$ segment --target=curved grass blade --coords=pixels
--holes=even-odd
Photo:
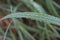
[[[55,24],[60,26],[60,18],[55,17],[47,14],[39,14],[35,12],[17,12],[19,13],[11,14],[10,14],[6,16],[1,19],[0,20],[0,21],[8,18],[29,18],[33,20],[37,20],[43,22],[44,22],[48,23],[46,22],[50,23]]]
[[[4,39],[2,40],[6,40],[7,33],[9,29],[10,25],[10,23],[7,27],[6,31],[4,35]]]

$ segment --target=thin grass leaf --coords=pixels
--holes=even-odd
[[[53,3],[56,7],[60,9],[60,5],[57,3],[53,1]]]
[[[0,25],[0,33],[4,34],[4,32],[2,28],[1,27]]]
[[[13,19],[14,25],[14,26],[19,36],[19,38],[20,40],[24,40],[24,39],[21,32],[20,31],[17,26],[18,25],[19,27],[19,25],[16,19],[15,18]]]
[[[20,24],[19,23],[18,19],[17,21],[16,19],[18,26],[21,28],[19,28],[23,33],[25,36],[28,36],[27,39],[30,38],[28,39],[35,40],[33,36],[26,30],[24,29],[26,28],[22,28],[24,27]],[[18,31],[19,31],[19,30],[18,29]]]
[[[2,40],[6,40],[7,33],[9,29],[10,25],[10,23],[7,27],[6,31],[4,35],[4,39]]]
[[[19,39],[22,40],[24,40],[23,36],[20,30],[18,30]]]
[[[60,38],[60,35],[56,29],[55,28],[54,29],[52,25],[48,24],[49,26],[53,31],[56,35],[56,36]]]
[[[13,19],[14,25],[14,26],[19,36],[19,38],[20,40],[24,40],[23,36],[19,29],[18,30],[17,24],[19,27],[19,25],[16,19],[15,18]],[[15,19],[15,20],[14,21],[14,19]]]
[[[36,40],[29,32],[22,27],[20,27],[21,31],[26,35],[32,40]]]
[[[51,0],[46,0],[46,3],[48,8],[51,13],[54,13],[52,15],[58,16],[59,17],[58,13],[53,4],[53,1]]]
[[[10,34],[12,38],[12,40],[16,40],[16,38],[13,32],[10,30]]]
[[[49,34],[47,30],[47,24],[44,24],[45,26],[46,31],[45,29],[47,40],[51,40],[49,36]]]
[[[42,33],[38,35],[40,36],[39,40],[45,40],[45,32],[40,32]]]
[[[38,29],[39,27],[40,31],[46,31],[47,29],[44,28],[46,27],[41,26],[37,20],[36,24]],[[49,30],[47,31],[50,33],[51,33],[53,32]]]
[[[18,23],[25,28],[27,30],[39,33],[39,29],[29,26],[28,26],[21,22]]]
[[[39,33],[39,29],[34,28],[27,26],[23,27],[27,30]]]

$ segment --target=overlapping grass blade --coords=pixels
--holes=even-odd
[[[10,30],[10,35],[12,38],[12,40],[16,40],[16,38],[13,32]]]
[[[4,36],[3,40],[6,40],[7,35],[10,25],[10,23],[7,27],[5,34],[4,32]]]
[[[19,29],[18,31],[19,39],[22,40],[24,40],[22,33]]]
[[[59,17],[58,13],[53,4],[53,1],[51,0],[46,0],[46,4],[49,10],[52,14],[52,15],[57,16]]]
[[[24,35],[28,36],[30,39],[31,40],[36,40],[29,32],[22,27],[20,27],[20,28]]]
[[[10,14],[6,16],[1,19],[0,20],[0,21],[8,18],[29,18],[33,20],[37,20],[43,22],[44,22],[48,23],[46,22],[50,23],[55,24],[60,26],[60,18],[56,17],[46,14],[38,14],[35,12],[17,12],[19,13],[11,14]]]

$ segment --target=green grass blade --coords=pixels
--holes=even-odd
[[[18,30],[19,39],[22,40],[24,40],[23,36],[20,30]]]
[[[10,30],[10,34],[12,38],[12,40],[16,40],[16,38],[13,32]]]
[[[22,27],[20,27],[21,31],[26,35],[32,40],[36,40],[29,32]]]
[[[58,16],[59,17],[58,13],[53,4],[53,1],[51,0],[46,0],[46,3],[48,8],[51,13],[54,13],[52,15]]]
[[[4,39],[2,40],[6,40],[6,38],[10,25],[10,23],[7,27],[6,31],[4,35]]]
[[[60,18],[55,17],[47,14],[38,14],[34,12],[17,12],[19,13],[11,14],[10,14],[6,16],[1,19],[0,20],[0,21],[8,18],[29,18],[33,20],[41,21],[42,23],[42,21],[48,23],[46,22],[50,23],[55,24],[60,26]]]

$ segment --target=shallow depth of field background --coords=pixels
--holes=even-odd
[[[60,40],[60,0],[0,0],[0,40]]]

